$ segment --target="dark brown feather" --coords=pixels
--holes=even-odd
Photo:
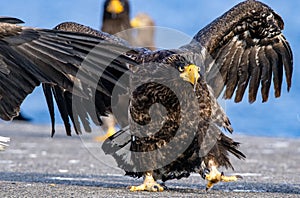
[[[221,94],[223,87],[226,86],[225,98],[233,97],[232,90],[236,90],[235,102],[240,102],[242,99],[249,80],[250,78],[249,91],[249,103],[256,101],[257,91],[260,84],[264,84],[261,88],[263,102],[268,99],[267,90],[270,88],[271,84],[261,82],[263,78],[261,78],[261,69],[266,73],[270,73],[271,69],[268,65],[266,60],[262,61],[258,55],[258,60],[254,60],[254,53],[263,48],[273,48],[276,55],[268,49],[265,51],[266,57],[272,64],[275,86],[275,97],[280,96],[281,88],[281,67],[280,63],[284,65],[287,87],[288,91],[290,89],[293,67],[293,57],[291,49],[282,32],[284,24],[282,18],[266,5],[258,1],[253,0],[249,0],[241,3],[234,7],[223,15],[215,20],[197,33],[190,45],[183,46],[184,48],[192,50],[196,53],[204,53],[205,71],[207,76],[214,77],[207,82],[213,89],[217,97]],[[231,68],[231,62],[227,60],[234,58],[234,51],[225,46],[231,46],[234,48],[240,47],[244,51],[250,50],[249,62],[243,59],[247,57],[244,55],[240,64],[236,64],[234,69],[237,73],[228,75],[228,71],[233,71]],[[210,75],[215,73],[216,67],[211,65],[214,61],[223,66],[219,68],[222,78],[219,75]],[[236,80],[230,81],[228,79],[235,79],[236,75],[240,76],[237,83],[231,83]],[[243,45],[234,45],[238,40]],[[231,86],[235,84],[237,88]],[[242,69],[248,67],[248,70]],[[277,60],[274,56],[278,56]],[[227,76],[227,80],[223,79]],[[230,86],[227,82],[231,82]],[[243,73],[240,75],[240,70]],[[197,49],[195,45],[199,46]]]
[[[242,57],[238,71],[239,79],[237,87],[237,89],[234,102],[238,102],[242,101],[243,96],[248,85],[249,79],[249,63],[250,49],[246,49],[243,54]]]
[[[261,66],[258,59],[258,55],[259,51],[258,47],[253,47],[250,53],[249,62],[250,76],[251,76],[249,84],[249,93],[248,98],[249,96],[249,102],[252,103],[256,101],[256,97],[258,90],[261,74]]]
[[[266,51],[264,46],[260,51],[258,55],[262,65],[263,65],[261,73],[261,90],[262,98],[263,98],[262,102],[266,102],[268,100],[269,92],[271,84],[272,70],[269,59],[266,56]]]

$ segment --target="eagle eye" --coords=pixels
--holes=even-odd
[[[183,72],[185,68],[184,66],[179,66],[178,69],[180,72]]]

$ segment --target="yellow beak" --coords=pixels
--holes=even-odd
[[[124,8],[121,2],[119,1],[121,0],[111,0],[108,5],[107,8],[107,12],[111,13],[118,14],[122,13],[124,10]]]
[[[191,83],[194,85],[194,89],[196,86],[197,82],[200,77],[199,71],[199,67],[196,67],[198,66],[192,64],[192,65],[185,66],[183,71],[180,75],[180,76],[182,79]]]

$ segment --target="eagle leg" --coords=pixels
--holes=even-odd
[[[143,184],[142,184],[138,186],[132,186],[130,187],[130,191],[134,192],[137,191],[142,191],[157,192],[161,192],[165,189],[162,186],[155,181],[152,175],[152,172],[146,172],[144,176],[144,180]]]
[[[243,178],[239,175],[225,176],[223,172],[219,172],[217,169],[218,166],[214,162],[213,160],[209,160],[209,166],[208,168],[209,172],[207,175],[207,171],[200,171],[201,176],[205,178],[208,181],[206,187],[206,191],[213,187],[213,185],[219,182],[233,182]]]
[[[116,131],[115,131],[114,127],[112,127],[110,126],[107,131],[105,135],[95,137],[94,140],[97,142],[103,142],[104,141],[108,138],[114,134],[115,134]]]
[[[102,118],[105,124],[106,126],[107,124],[107,131],[105,135],[95,137],[94,140],[97,142],[102,142],[104,141],[109,137],[115,134],[116,132],[115,128],[115,124],[116,124],[113,116],[112,115],[108,115],[108,117],[106,117]]]

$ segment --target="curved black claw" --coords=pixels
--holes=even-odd
[[[210,173],[210,170],[206,168],[204,168],[201,172],[201,177],[204,179],[206,179],[206,175]]]
[[[152,191],[159,191],[159,186],[158,185],[154,185],[153,188],[154,190]]]
[[[162,188],[163,186],[164,190],[168,190],[170,189],[166,186],[165,182],[164,182],[160,184]]]

